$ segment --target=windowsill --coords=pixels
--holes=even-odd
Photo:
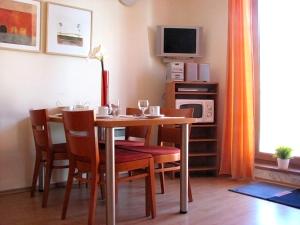
[[[295,169],[289,168],[288,170],[284,170],[278,169],[278,167],[273,165],[260,163],[255,163],[255,167],[256,169],[260,169],[265,170],[278,172],[290,174],[300,175],[300,171],[299,169]]]

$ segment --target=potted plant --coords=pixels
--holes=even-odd
[[[287,170],[289,165],[289,163],[292,153],[292,148],[291,148],[287,146],[280,146],[276,148],[275,151],[274,157],[276,157],[277,158],[278,168],[283,170]]]

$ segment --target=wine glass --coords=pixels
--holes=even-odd
[[[120,105],[119,99],[115,102],[117,103],[111,103],[110,105],[111,113],[114,117],[119,115]]]
[[[144,117],[145,116],[145,112],[146,110],[149,106],[149,101],[145,99],[143,100],[138,100],[138,107],[142,112],[142,116]]]

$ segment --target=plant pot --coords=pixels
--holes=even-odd
[[[283,159],[277,158],[278,168],[284,170],[288,170],[289,163],[290,159]]]

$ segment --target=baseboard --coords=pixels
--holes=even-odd
[[[31,191],[31,187],[22,187],[24,188],[11,189],[3,191],[0,191],[0,196],[15,194],[23,193],[25,192],[29,192]],[[65,187],[66,186],[66,182],[56,182],[58,183],[54,183],[50,184],[50,189],[59,188]],[[37,185],[36,190],[38,193],[38,187]]]
[[[25,187],[25,188],[9,189],[10,190],[0,191],[0,197],[6,195],[16,194],[20,193],[29,192],[31,189],[31,187]]]

